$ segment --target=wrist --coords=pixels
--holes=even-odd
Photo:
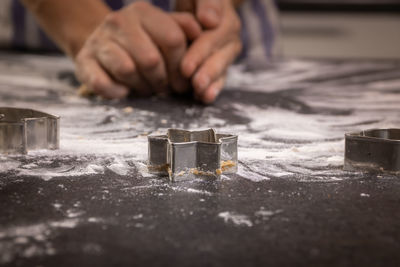
[[[71,25],[70,23],[64,23],[62,27],[62,32],[64,37],[62,43],[60,44],[67,55],[74,59],[81,49],[88,38],[103,21],[108,14],[111,13],[111,10],[106,9],[104,10],[98,10],[96,15],[91,14],[91,18],[82,20],[79,25],[75,24]]]
[[[71,0],[67,1],[61,0],[23,0],[23,3],[28,10],[33,14],[42,28],[61,49],[68,55],[73,58],[74,58],[81,48],[88,37],[103,20],[106,15],[111,11],[102,1],[96,0]]]

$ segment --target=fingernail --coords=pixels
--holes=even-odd
[[[215,101],[217,99],[221,92],[221,90],[214,90],[213,101]]]
[[[211,89],[207,91],[204,95],[204,99],[205,103],[210,104],[214,102],[217,96],[218,92],[212,88],[209,88]]]
[[[129,91],[127,88],[123,87],[115,87],[114,94],[113,98],[121,99],[126,97],[128,95]]]
[[[193,62],[189,62],[185,64],[187,65],[186,66],[183,74],[188,78],[191,76],[192,76],[193,72],[194,72],[195,66]]]
[[[197,80],[197,84],[199,88],[199,89],[203,91],[206,87],[207,88],[210,82],[210,78],[206,75],[201,75],[195,80]]]

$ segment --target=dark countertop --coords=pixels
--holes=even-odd
[[[400,64],[396,62],[313,61],[289,60],[259,72],[245,70],[244,66],[235,68],[230,72],[228,87],[213,106],[204,107],[184,98],[168,98],[136,99],[119,102],[79,99],[72,90],[71,64],[63,58],[0,54],[0,106],[16,106],[42,109],[62,116],[61,150],[57,151],[36,151],[24,156],[0,156],[0,266],[9,266],[278,266],[400,266],[400,260],[400,181],[398,176],[343,172],[343,136],[344,132],[379,127],[395,127],[400,125]],[[149,175],[145,169],[147,133],[164,132],[167,127],[198,128],[210,127],[239,134],[239,172],[216,181],[198,180],[170,184],[165,178]]]

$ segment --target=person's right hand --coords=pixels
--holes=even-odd
[[[167,14],[160,9],[144,2],[137,2],[107,16],[104,21],[89,37],[75,58],[77,78],[87,86],[89,90],[106,98],[122,98],[126,96],[131,88],[137,93],[143,95],[148,95],[152,93],[166,91],[169,85],[175,92],[184,92],[190,85],[188,79],[183,77],[180,70],[181,61],[187,50],[187,40],[193,40],[201,34],[201,27],[192,15],[188,13],[173,13]]]

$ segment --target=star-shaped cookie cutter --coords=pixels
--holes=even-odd
[[[59,149],[59,143],[60,127],[59,125],[60,117],[52,115],[42,112],[30,109],[15,108],[7,107],[0,107],[0,153],[7,154],[26,154],[28,150],[45,149]]]
[[[190,179],[200,176],[220,177],[221,173],[236,173],[238,160],[237,146],[238,136],[230,134],[217,134],[215,130],[211,129],[196,131],[190,131],[179,129],[168,129],[167,135],[148,135],[148,166],[149,172],[164,175],[168,175],[171,181],[176,181]]]

